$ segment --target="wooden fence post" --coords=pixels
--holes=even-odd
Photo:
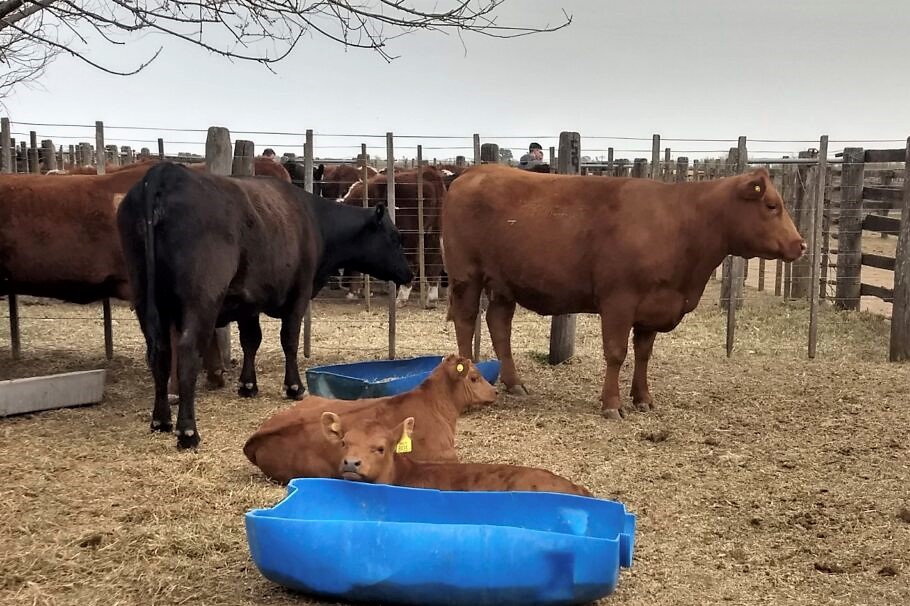
[[[232,171],[233,155],[229,129],[222,127],[212,126],[208,128],[205,149],[206,170],[212,175],[230,176]],[[228,370],[231,366],[231,341],[230,324],[224,327],[215,329],[215,335],[222,358],[223,368]]]
[[[29,131],[29,145],[27,149],[27,155],[29,168],[29,172],[36,174],[40,174],[40,165],[38,147],[37,135],[36,131]]]
[[[559,364],[571,358],[575,354],[576,314],[554,315],[551,321],[550,341],[548,361],[552,365]],[[581,138],[579,133],[563,131],[559,136],[558,174],[575,175],[580,174]]]
[[[158,153],[158,157],[161,162],[165,159],[164,142],[163,138],[157,138]]]
[[[548,161],[551,173],[557,172],[556,164],[557,164],[556,150],[555,146],[550,146],[548,152]]]
[[[313,133],[312,129],[307,129],[305,133],[304,154],[304,190],[310,193],[314,192],[313,172],[314,158]],[[310,358],[312,350],[312,297],[307,306],[304,317],[303,326],[303,351],[305,358]]]
[[[814,189],[814,166],[803,164],[797,164],[794,171],[794,185],[793,189],[794,219],[797,229],[805,236],[810,225],[810,220],[814,206],[812,202],[812,193]],[[791,298],[796,299],[808,299],[810,295],[811,269],[811,261],[808,254],[792,263],[791,280]],[[797,156],[802,159],[814,158],[814,153],[810,151],[801,151]]]
[[[688,170],[688,158],[684,156],[677,158],[676,169],[675,182],[684,182],[687,180]]]
[[[363,289],[366,311],[371,313],[371,277],[367,274],[362,274],[363,284]],[[370,175],[367,169],[368,164],[367,161],[368,157],[366,143],[361,143],[361,153],[359,157],[362,159],[362,180],[365,185],[368,182]],[[362,187],[363,193],[362,204],[363,208],[369,208],[369,194],[368,187]]]
[[[427,287],[425,261],[425,228],[423,186],[423,166],[422,145],[417,145],[417,202],[418,224],[418,263],[419,295],[421,307],[427,307]]]
[[[842,310],[860,310],[862,241],[862,215],[864,172],[864,148],[844,148],[841,181],[841,202],[838,222],[836,284],[835,307]]]
[[[12,168],[13,162],[11,153],[12,149],[10,121],[6,116],[0,119],[0,173],[8,174],[14,172]]]
[[[111,360],[113,356],[112,316],[109,298],[103,298],[102,305],[104,330],[105,350],[106,359]],[[104,132],[103,121],[96,121],[95,126],[95,148],[97,156],[97,164],[96,171],[98,175],[105,175]]]
[[[607,154],[607,165],[605,173],[606,175],[610,176],[614,175],[614,147],[608,147]]]
[[[392,132],[387,132],[386,137],[387,157],[386,161],[387,165],[386,175],[387,179],[387,190],[388,210],[389,216],[393,224],[395,223],[396,208],[395,195],[395,170],[394,141]],[[388,284],[389,296],[389,308],[388,312],[389,318],[389,332],[388,355],[389,359],[396,359],[396,339],[397,319],[396,315],[397,305],[397,287],[391,280]]]
[[[652,137],[652,146],[650,178],[655,180],[659,178],[660,174],[660,135],[655,133]],[[646,175],[642,175],[643,178]]]
[[[824,134],[820,140],[818,153],[817,178],[813,207],[810,223],[810,237],[809,246],[811,257],[810,301],[810,312],[808,356],[812,360],[816,357],[820,274],[822,258],[821,250],[822,236],[822,225],[827,174],[827,158],[828,136]]]
[[[664,149],[664,158],[661,170],[659,172],[664,182],[671,182],[674,180],[672,175],[673,171],[671,163],[671,148],[668,147]]]
[[[484,143],[481,147],[481,163],[487,164],[488,163],[499,163],[499,146],[494,143]]]
[[[232,176],[254,176],[254,168],[255,146],[253,141],[237,139],[234,145],[234,153],[232,161]]]
[[[910,360],[910,138],[908,138],[906,146],[900,229],[898,237],[894,276],[893,300],[889,360],[895,362]]]
[[[485,294],[481,293],[478,311],[475,319],[473,349],[473,361],[476,362],[480,360],[480,351],[482,336],[484,308]],[[479,165],[481,162],[481,146],[479,134],[474,134],[474,165]],[[450,281],[449,288],[451,289],[452,286]],[[551,147],[551,149],[551,155],[553,152]]]
[[[44,162],[46,170],[57,170],[57,156],[55,147],[51,139],[41,140],[41,155]]]
[[[745,267],[745,258],[734,256],[728,256],[724,263],[725,279],[722,289],[726,288],[727,293],[726,320],[726,353],[729,358],[732,354],[735,340],[736,311],[742,304],[743,279]],[[746,169],[747,155],[746,136],[740,136],[738,142],[738,146],[736,150],[736,161],[735,170],[737,174],[743,174]]]

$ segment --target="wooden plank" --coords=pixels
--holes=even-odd
[[[253,141],[239,139],[234,142],[234,154],[232,160],[232,170],[231,174],[236,177],[243,176],[254,176],[254,167],[255,147]]]
[[[18,309],[18,301],[16,293],[8,293],[7,298],[9,309],[10,335],[11,345],[11,354],[14,360],[19,360],[21,357],[21,348],[20,327]]]
[[[0,417],[19,414],[23,414],[64,407],[76,406],[101,402],[103,394],[106,372],[103,368],[98,370],[82,371],[52,375],[0,381]]]
[[[895,258],[874,254],[863,253],[861,256],[861,261],[862,265],[886,270],[895,271]]]
[[[105,355],[107,360],[113,360],[113,345],[112,322],[112,317],[110,299],[106,298],[102,300],[103,320],[104,329]]]
[[[571,358],[575,352],[576,318],[575,314],[552,316],[551,324],[548,362],[552,365],[559,364]],[[559,174],[576,175],[580,173],[581,137],[578,132],[564,131],[560,133],[558,163],[557,171]]]
[[[889,355],[889,359],[894,362],[910,360],[910,138],[908,138],[905,153],[903,196],[901,211],[901,228],[899,233],[896,253],[892,316]]]
[[[863,199],[867,201],[875,201],[893,203],[901,202],[903,198],[903,193],[902,188],[881,186],[865,186],[863,189]]]
[[[158,153],[158,157],[160,161],[163,161],[165,158],[164,141],[162,137],[157,139]]]
[[[869,214],[863,219],[861,225],[863,230],[875,231],[890,234],[899,234],[901,227],[901,220],[897,218],[886,217],[878,215]],[[845,230],[843,224],[841,224],[841,230]],[[840,248],[845,248],[841,244]]]
[[[860,292],[861,296],[872,296],[877,297],[888,303],[893,302],[894,291],[889,288],[861,283],[860,286]]]
[[[866,150],[864,154],[864,162],[869,163],[900,162],[904,162],[905,158],[905,150],[902,148],[898,149],[874,150]]]

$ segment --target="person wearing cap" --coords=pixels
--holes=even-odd
[[[267,148],[263,150],[262,157],[273,161],[278,162],[275,151],[271,148]]]
[[[541,145],[536,142],[532,142],[529,146],[529,152],[522,156],[519,161],[518,168],[527,170],[544,163],[543,158],[543,150]]]

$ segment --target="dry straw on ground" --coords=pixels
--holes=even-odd
[[[622,573],[618,592],[604,604],[910,604],[910,443],[910,368],[886,363],[888,322],[867,314],[822,313],[818,360],[805,359],[807,307],[752,293],[740,315],[736,354],[729,360],[723,354],[723,325],[712,283],[700,307],[676,332],[658,338],[650,379],[659,410],[612,424],[598,416],[602,368],[598,319],[579,317],[578,356],[562,367],[543,364],[549,321],[522,312],[515,325],[514,349],[533,395],[523,399],[502,396],[494,407],[470,413],[459,425],[458,448],[464,460],[540,465],[586,485],[599,496],[623,500],[639,519],[634,567]],[[199,452],[177,452],[174,437],[149,433],[150,384],[140,335],[128,308],[115,308],[116,358],[111,362],[105,398],[100,405],[0,420],[0,605],[318,604],[264,580],[248,557],[242,513],[278,502],[285,490],[265,482],[240,452],[243,441],[269,413],[288,405],[281,397],[282,363],[276,324],[268,322],[259,362],[261,396],[254,400],[241,400],[231,391],[201,392],[197,412],[203,443]],[[96,307],[24,305],[24,361],[11,362],[6,321],[0,327],[0,378],[104,366],[100,312]],[[387,330],[383,309],[368,314],[355,304],[320,301],[315,311],[313,364],[384,356]],[[400,310],[398,355],[449,352],[455,335],[443,312]],[[627,393],[630,378],[626,367],[621,388]]]

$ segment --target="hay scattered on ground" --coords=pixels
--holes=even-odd
[[[805,355],[808,308],[751,292],[740,315],[736,355],[730,360],[723,355],[723,320],[716,307],[717,289],[712,283],[700,307],[676,332],[658,338],[650,377],[659,410],[613,424],[598,416],[602,369],[598,318],[579,317],[577,357],[554,368],[540,361],[547,350],[549,321],[523,312],[516,321],[513,349],[533,395],[524,399],[502,396],[495,406],[468,414],[459,424],[458,447],[463,460],[539,465],[586,485],[599,496],[623,500],[639,519],[634,568],[624,571],[612,604],[910,604],[910,496],[910,368],[886,363],[888,322],[868,314],[822,314],[818,359],[809,362]],[[105,400],[100,405],[0,420],[0,605],[61,604],[319,604],[264,581],[248,556],[242,513],[277,502],[286,491],[263,480],[240,452],[243,441],[267,415],[288,405],[281,397],[283,365],[276,323],[268,322],[258,363],[261,395],[256,400],[241,400],[231,391],[201,392],[197,408],[203,446],[197,453],[177,452],[174,437],[148,433],[151,381],[143,362],[144,344],[128,308],[115,307],[116,358],[105,363],[100,308],[59,305],[23,305],[22,316],[91,319],[23,320],[24,361],[11,362],[6,319],[0,327],[0,379],[103,366],[109,369]],[[304,365],[385,356],[386,312],[377,302],[372,313],[345,302],[320,302],[315,309],[314,357]],[[399,310],[398,354],[445,353],[454,348],[454,331],[443,311]],[[630,374],[625,368],[620,389],[628,393]]]

